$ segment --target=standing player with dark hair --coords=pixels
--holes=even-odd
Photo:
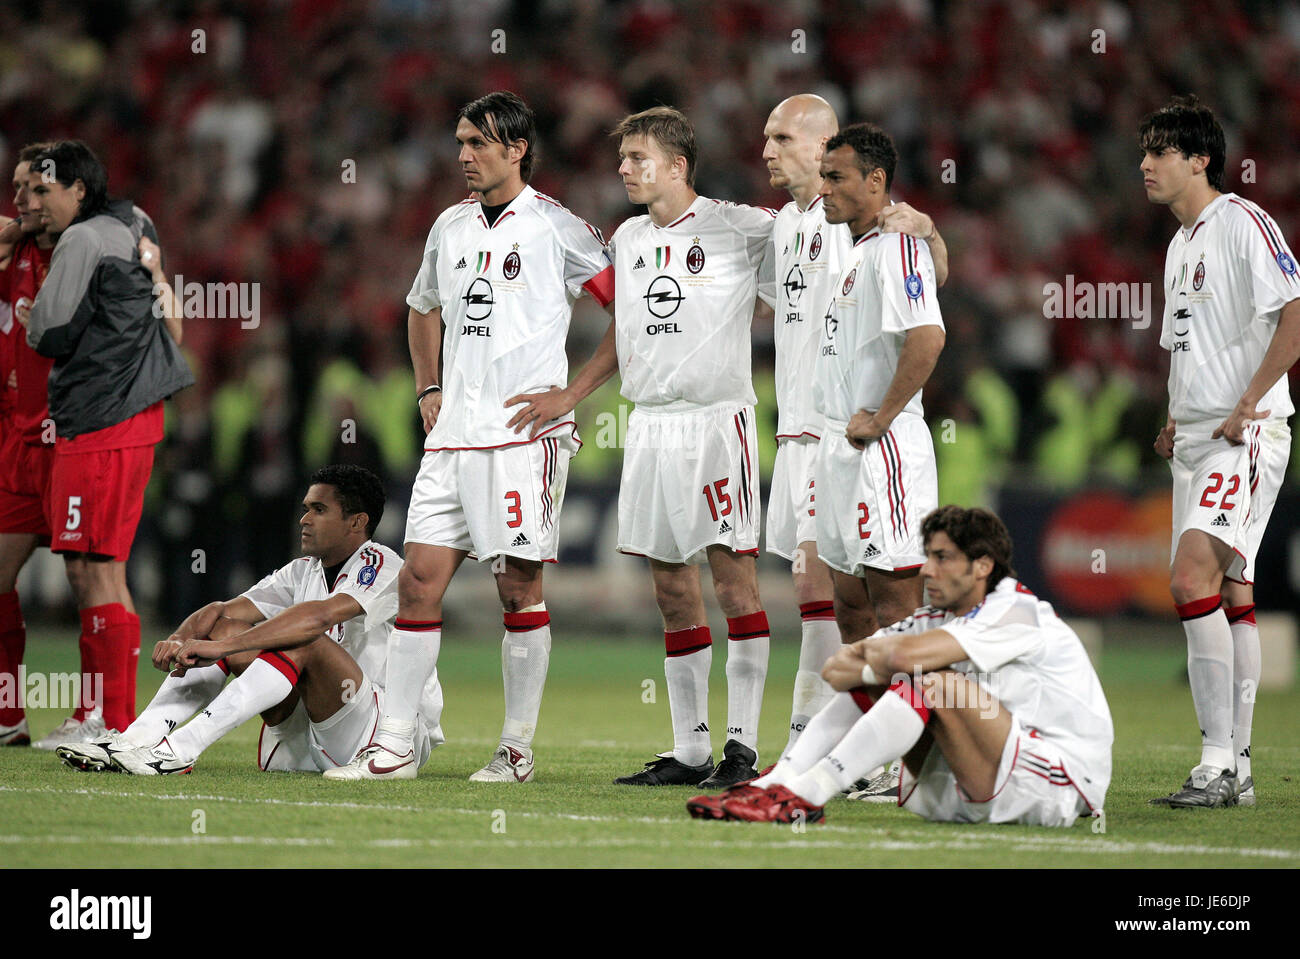
[[[758,722],[769,652],[769,625],[759,595],[755,562],[759,532],[758,464],[751,365],[750,329],[761,271],[770,298],[773,211],[715,201],[695,194],[696,154],[694,132],[684,115],[662,106],[625,118],[613,132],[620,142],[620,173],[631,203],[646,204],[649,213],[624,221],[611,241],[617,275],[617,355],[623,395],[637,404],[629,419],[619,499],[619,550],[648,558],[658,606],[664,620],[665,665],[675,746],[638,773],[615,780],[621,785],[712,784],[723,786],[756,775]],[[723,761],[713,768],[707,706],[712,644],[696,566],[708,562],[715,592],[728,621],[727,730]]]
[[[1287,419],[1294,411],[1285,374],[1300,356],[1300,281],[1295,260],[1274,220],[1255,204],[1224,189],[1225,136],[1213,114],[1193,97],[1178,97],[1142,122],[1138,141],[1145,155],[1141,167],[1149,201],[1168,206],[1182,225],[1168,246],[1164,283],[1166,296],[1160,345],[1171,352],[1168,422],[1155,441],[1155,451],[1172,462],[1174,515],[1170,588],[1187,636],[1189,681],[1202,739],[1200,761],[1180,791],[1151,801],[1176,807],[1254,805],[1250,747],[1253,706],[1261,669],[1252,584],[1256,554],[1285,474],[1291,440]]]
[[[54,447],[45,440],[48,411],[46,385],[52,361],[34,352],[26,343],[25,330],[16,318],[16,311],[28,312],[48,271],[54,240],[30,206],[29,165],[49,144],[37,143],[21,148],[13,175],[14,203],[18,216],[0,231],[4,259],[0,260],[0,489],[0,674],[15,678],[24,656],[26,634],[16,584],[20,571],[38,545],[49,546],[50,530],[45,510]],[[25,745],[32,741],[22,707],[0,707],[0,745]],[[86,688],[73,718],[84,720],[92,693]]]
[[[573,304],[585,292],[606,307],[613,301],[613,272],[601,234],[555,201],[527,186],[536,150],[535,117],[515,94],[497,91],[461,109],[455,134],[471,197],[441,213],[430,232],[421,266],[408,298],[411,348],[427,440],[408,512],[404,566],[399,582],[400,607],[390,651],[385,716],[372,746],[347,767],[329,772],[332,779],[414,778],[412,737],[420,692],[436,664],[441,640],[442,599],[456,569],[468,555],[493,564],[506,627],[501,651],[506,713],[499,746],[491,760],[470,781],[523,783],[533,776],[533,742],[552,640],[542,586],[543,563],[556,561],[559,519],[569,459],[580,445],[563,385],[569,377],[565,345]]]
[[[823,321],[853,242],[846,226],[828,223],[822,203],[820,165],[826,143],[839,129],[834,109],[820,96],[802,93],[782,101],[766,120],[764,157],[772,186],[787,190],[793,199],[778,212],[773,234],[776,271],[774,334],[778,409],[777,452],[768,507],[766,537],[768,551],[792,561],[794,586],[803,624],[787,752],[794,744],[807,721],[833,694],[820,675],[823,664],[842,644],[861,638],[859,616],[851,616],[843,633],[837,628],[833,607],[834,592],[830,568],[817,560],[814,462],[822,430],[822,418],[813,404],[814,373],[821,346]],[[890,204],[878,213],[878,225],[885,231],[908,233],[927,239],[934,254],[937,280],[941,286],[947,275],[947,251],[931,219],[905,204]]]
[[[156,231],[148,217],[128,201],[108,199],[106,172],[90,149],[78,141],[59,141],[30,160],[30,208],[56,242],[48,274],[29,311],[18,312],[32,349],[55,360],[48,379],[49,412],[57,428],[48,504],[53,551],[62,553],[82,619],[82,666],[104,676],[103,724],[120,731],[132,722],[140,626],[126,583],[125,565],[140,517],[156,444],[163,436],[163,399],[195,382],[174,340],[179,316],[160,324],[155,305]],[[73,717],[38,746],[99,734],[97,723]],[[174,314],[174,298],[164,290],[165,313]]]
[[[232,600],[211,603],[192,613],[169,638],[155,645],[153,665],[170,673],[149,705],[124,733],[112,733],[88,743],[64,743],[56,751],[67,765],[86,772],[114,770],[140,775],[188,773],[205,748],[259,713],[265,722],[258,740],[258,766],[262,771],[326,770],[347,762],[368,743],[382,712],[384,691],[377,679],[385,673],[390,628],[397,609],[397,576],[402,562],[393,551],[371,539],[384,511],[383,482],[369,470],[349,464],[319,468],[310,478],[300,522],[303,555]],[[443,739],[437,721],[443,698],[435,673],[423,691],[414,745],[419,765]]]
[[[1081,813],[1102,809],[1111,774],[1112,720],[1099,680],[1077,635],[1013,576],[1010,538],[1002,521],[988,511],[947,506],[926,516],[921,528],[926,558],[922,570],[930,602],[899,622],[836,652],[822,674],[838,693],[810,723],[803,737],[769,774],[717,796],[698,796],[687,804],[695,818],[777,822],[821,820],[825,804],[867,770],[899,754],[905,758],[900,805],[929,820],[954,822],[1006,822],[1069,827]]]
[[[890,137],[872,124],[847,126],[827,142],[821,164],[823,202],[827,223],[847,223],[853,241],[836,283],[814,375],[814,404],[825,420],[814,468],[817,486],[817,542],[821,558],[831,567],[841,627],[849,637],[867,635],[908,615],[923,599],[918,571],[924,561],[919,522],[937,503],[937,478],[932,440],[923,418],[921,393],[943,347],[946,336],[937,300],[935,267],[926,241],[907,235],[883,233],[876,221],[888,204],[897,155]]]

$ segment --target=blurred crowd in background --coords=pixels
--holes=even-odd
[[[1166,355],[1158,348],[1164,251],[1177,222],[1144,198],[1135,133],[1141,118],[1177,92],[1196,92],[1218,113],[1228,135],[1227,190],[1242,192],[1273,214],[1294,246],[1300,219],[1300,4],[1229,1],[1205,9],[1170,3],[757,0],[517,0],[197,0],[14,0],[0,7],[0,153],[8,170],[23,143],[62,136],[86,140],[109,169],[111,194],[132,198],[156,220],[169,274],[194,283],[258,283],[257,327],[238,317],[187,319],[184,345],[200,384],[172,400],[142,533],[172,566],[187,569],[193,544],[204,545],[216,570],[267,572],[292,552],[295,509],[307,471],[326,461],[364,462],[386,475],[399,521],[421,449],[403,302],[436,214],[467,194],[452,133],[458,107],[493,88],[520,92],[540,117],[540,161],[532,183],[608,234],[630,214],[608,132],[625,113],[662,103],[682,108],[697,127],[701,195],[778,207],[789,199],[768,185],[761,134],[769,109],[792,92],[817,91],[834,105],[843,123],[872,119],[894,136],[901,158],[893,195],[935,216],[950,249],[951,275],[941,299],[949,340],[924,402],[937,439],[942,500],[994,504],[1004,480],[1069,489],[1086,482],[1168,483],[1150,445],[1165,416]],[[1074,283],[1151,283],[1147,312],[1100,318],[1048,318],[1044,286]],[[571,486],[616,484],[622,451],[594,441],[602,413],[618,415],[616,380],[578,411],[589,443],[573,463]],[[761,415],[775,425],[770,325],[755,327],[755,368]],[[605,315],[585,300],[576,311],[570,358],[580,364],[604,331]],[[180,584],[162,593],[182,613],[202,599]]]

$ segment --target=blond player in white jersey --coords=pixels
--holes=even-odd
[[[830,568],[817,560],[814,462],[822,430],[822,418],[813,404],[814,369],[821,344],[824,318],[852,242],[847,226],[827,223],[822,203],[820,165],[825,144],[838,130],[838,119],[827,100],[812,94],[799,94],[783,101],[768,115],[763,156],[773,187],[787,190],[793,199],[778,212],[773,234],[776,288],[774,324],[775,381],[778,406],[777,451],[767,512],[766,550],[791,561],[795,596],[801,613],[801,646],[792,707],[789,738],[784,753],[793,746],[809,718],[827,702],[833,693],[819,675],[825,662],[839,646],[875,631],[874,616],[865,594],[848,596],[854,606],[840,605],[846,617],[844,632],[838,628]],[[904,232],[927,240],[934,255],[937,280],[941,286],[947,275],[946,247],[929,217],[900,202],[881,209],[877,223],[884,232]]]
[[[1160,345],[1171,352],[1168,422],[1155,441],[1156,452],[1170,460],[1173,480],[1172,594],[1187,636],[1189,681],[1201,736],[1201,758],[1181,790],[1151,802],[1176,807],[1255,805],[1250,750],[1254,700],[1260,677],[1260,644],[1254,616],[1253,578],[1256,554],[1284,477],[1291,439],[1286,420],[1294,411],[1285,376],[1300,356],[1300,282],[1296,262],[1275,222],[1254,203],[1222,190],[1225,160],[1224,132],[1211,112],[1192,97],[1178,97],[1143,121],[1139,135],[1146,192],[1152,202],[1169,206],[1181,225],[1168,247],[1165,272],[1165,305]]]
[[[399,610],[389,662],[386,712],[373,747],[347,767],[330,772],[331,779],[410,778],[416,769],[409,761],[420,692],[436,664],[441,638],[442,599],[454,573],[467,556],[491,562],[505,616],[502,655],[506,713],[499,744],[488,764],[469,778],[476,782],[524,783],[534,776],[532,748],[549,658],[551,635],[543,594],[543,564],[557,559],[558,523],[570,458],[580,446],[574,421],[563,406],[568,371],[565,343],[574,302],[585,293],[607,307],[613,300],[613,271],[600,233],[552,199],[528,187],[537,132],[533,112],[513,93],[492,93],[461,109],[455,134],[471,197],[441,214],[429,234],[423,260],[409,295],[411,347],[427,440],[408,513]]]
[[[172,671],[146,709],[126,730],[89,743],[66,743],[55,750],[67,765],[86,771],[116,770],[141,775],[188,773],[204,749],[259,713],[265,722],[258,741],[258,766],[265,771],[322,771],[346,763],[369,743],[382,711],[388,638],[397,609],[397,577],[402,561],[392,550],[370,539],[383,514],[384,494],[380,478],[359,466],[325,466],[312,475],[300,522],[303,557],[272,573],[234,600],[209,604],[188,617],[172,636],[156,645],[152,660],[159,669]],[[443,702],[436,674],[425,689],[421,707],[416,764],[443,740],[436,721]]]
[[[924,518],[924,579],[930,602],[903,620],[835,653],[823,674],[838,694],[812,720],[796,747],[769,774],[717,796],[699,796],[687,803],[696,818],[776,822],[818,821],[828,800],[869,768],[898,754],[905,758],[900,805],[930,820],[954,822],[1008,822],[1068,828],[1080,815],[1101,813],[1111,775],[1112,721],[1099,680],[1077,635],[1013,576],[1010,537],[1000,519],[985,510],[946,506]]]
[[[821,164],[823,205],[828,223],[847,223],[854,240],[836,283],[833,301],[825,319],[814,379],[814,401],[825,422],[816,462],[818,552],[832,569],[837,604],[869,607],[875,621],[862,617],[856,636],[869,634],[867,627],[892,625],[921,604],[921,519],[937,506],[937,480],[932,440],[922,417],[921,391],[944,345],[945,333],[938,305],[935,272],[927,242],[908,235],[881,233],[876,218],[887,205],[897,154],[888,135],[870,123],[846,127],[828,141]]]
[[[695,194],[696,151],[693,131],[683,114],[664,106],[625,118],[612,134],[620,142],[620,174],[632,203],[647,204],[648,214],[625,221],[610,242],[617,276],[615,342],[623,395],[637,404],[629,419],[619,501],[619,550],[648,558],[665,632],[666,673],[674,734],[674,750],[657,757],[640,772],[614,781],[631,785],[699,784],[712,776],[719,786],[756,775],[758,721],[768,656],[769,630],[759,595],[755,565],[760,524],[759,477],[750,366],[750,329],[762,271],[770,292],[772,210],[721,203]],[[728,725],[723,761],[713,767],[707,705],[712,642],[702,597],[698,565],[709,563],[718,600],[728,620]]]

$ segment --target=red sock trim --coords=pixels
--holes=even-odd
[[[216,664],[228,677],[231,673],[231,670],[227,660],[224,658],[217,661]]]
[[[548,626],[550,622],[549,612],[543,609],[542,611],[510,613],[512,612],[504,612],[503,617],[505,629],[510,632],[526,632]]]
[[[442,620],[430,621],[415,621],[398,618],[395,622],[395,629],[411,632],[432,631],[442,630]]]
[[[728,639],[732,641],[741,641],[770,635],[770,629],[765,611],[759,611],[741,616],[727,619],[728,627]]]
[[[291,660],[278,651],[274,650],[260,652],[257,659],[264,661],[279,671],[294,687],[299,683],[299,670]]]
[[[811,602],[799,605],[801,618],[805,621],[822,620],[834,620],[834,608],[832,602]]]
[[[1222,600],[1221,596],[1217,594],[1183,604],[1176,604],[1176,610],[1181,620],[1186,621],[1202,617],[1210,614],[1221,608]]]
[[[1240,606],[1226,608],[1225,612],[1230,625],[1239,622],[1247,623],[1251,625],[1256,625],[1255,612],[1255,604],[1248,604]]]
[[[874,705],[874,700],[862,687],[858,689],[850,690],[849,694],[854,703],[865,713]]]
[[[667,657],[685,656],[711,647],[712,643],[711,634],[708,626],[693,626],[685,629],[673,631],[665,631],[664,636]]]
[[[922,694],[914,688],[910,680],[899,680],[890,686],[890,691],[896,694],[906,703],[914,709],[924,724],[928,724],[931,716],[931,709],[926,703]]]

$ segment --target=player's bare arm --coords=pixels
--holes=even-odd
[[[617,359],[615,341],[615,324],[612,318],[614,306],[612,301],[606,308],[611,315],[611,321],[595,352],[574,376],[567,388],[553,386],[545,393],[519,394],[508,398],[504,405],[508,408],[523,404],[523,408],[515,412],[507,424],[516,434],[531,426],[530,440],[534,438],[545,424],[572,411],[576,405],[610,379],[617,370]]]
[[[1172,416],[1168,416],[1166,425],[1160,430],[1153,445],[1156,453],[1167,460],[1172,458],[1174,445],[1176,424]]]
[[[152,656],[152,664],[161,671],[168,671],[175,658],[175,652],[189,640],[206,640],[214,631],[223,619],[234,620],[245,624],[245,628],[266,618],[256,606],[244,596],[231,600],[210,603],[190,614],[168,638],[157,643]]]
[[[934,221],[929,215],[915,209],[905,202],[898,202],[883,208],[877,215],[876,223],[882,232],[898,232],[913,236],[926,241],[929,246],[934,266],[937,285],[942,287],[948,277],[949,270],[947,249]]]
[[[22,235],[20,218],[6,219],[0,227],[0,269],[4,269],[7,265],[14,249]]]
[[[287,649],[305,645],[319,637],[332,627],[360,615],[363,611],[359,602],[351,595],[341,594],[325,600],[300,603],[245,631],[219,639],[189,640],[182,645],[175,658],[178,665],[185,668],[204,666],[239,652]]]
[[[1300,359],[1300,298],[1289,302],[1283,308],[1269,346],[1259,367],[1233,411],[1213,433],[1212,438],[1225,438],[1233,445],[1242,445],[1244,427],[1248,422],[1268,417],[1272,410],[1256,410],[1257,405],[1270,388]]]
[[[442,340],[442,308],[436,308],[428,313],[421,313],[413,308],[408,309],[408,339],[417,388],[417,395],[432,385],[440,385],[439,373],[440,355]],[[418,403],[425,432],[430,432],[437,421],[442,403],[442,392],[437,390],[420,397]]]
[[[934,325],[926,325],[909,330],[906,335],[895,374],[878,411],[860,410],[854,414],[846,429],[846,437],[854,447],[861,450],[885,434],[896,417],[906,406],[913,395],[924,386],[932,372],[946,340],[944,328]]]
[[[183,333],[183,312],[176,296],[163,271],[161,249],[147,237],[142,236],[139,245],[141,262],[150,272],[154,287],[155,296],[162,311],[162,318],[169,334],[177,345],[181,345]]]
[[[917,635],[890,633],[861,640],[838,650],[824,668],[822,676],[837,692],[863,687],[863,668],[869,666],[881,685],[886,685],[895,674],[913,675],[946,668],[967,658],[965,651],[951,634],[940,628]]]

